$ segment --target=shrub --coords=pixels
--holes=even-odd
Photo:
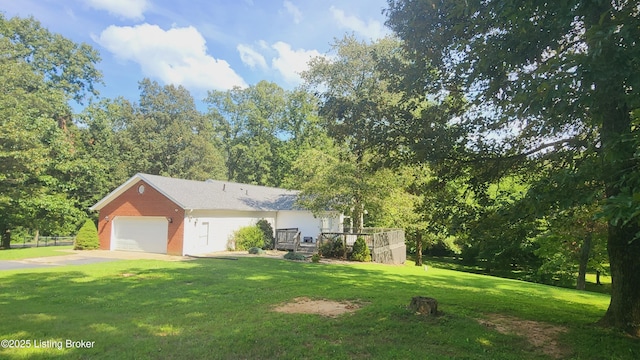
[[[320,255],[327,258],[345,258],[345,249],[346,251],[345,245],[341,239],[335,239],[323,243],[320,247],[319,250]]]
[[[321,256],[320,258],[320,254],[316,253],[312,255],[311,260],[314,263],[319,263]]]
[[[80,229],[77,234],[74,244],[74,250],[85,250],[98,249],[100,245],[97,230],[95,224],[92,220],[88,219]]]
[[[333,245],[331,241],[326,241],[328,242],[324,242],[319,246],[318,251],[319,255],[323,257],[328,257],[326,258],[332,257],[332,251]]]
[[[333,241],[332,253],[332,257],[337,258],[344,259],[346,256],[346,250],[347,250],[344,242],[340,239],[336,240],[338,241]]]
[[[243,227],[234,232],[233,237],[233,241],[235,244],[235,250],[247,250],[253,247],[257,247],[262,248],[264,245],[264,234],[256,225],[249,226]]]
[[[264,236],[264,245],[262,248],[266,250],[271,249],[273,249],[274,244],[275,240],[274,233],[273,229],[271,225],[267,220],[263,219],[260,219],[256,224],[257,227],[263,232]]]
[[[299,253],[289,252],[283,256],[285,257],[283,258],[290,260],[295,260],[299,261],[304,260],[306,259],[305,255]]]
[[[354,261],[367,262],[371,261],[370,251],[368,247],[364,238],[362,237],[358,237],[355,242],[353,246],[353,250],[349,258]]]
[[[265,252],[264,250],[258,247],[253,247],[248,250],[249,255],[250,254],[264,254]]]

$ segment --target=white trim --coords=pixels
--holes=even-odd
[[[160,193],[169,200],[173,202],[181,208],[185,209],[184,205],[181,204],[160,189],[159,189],[150,181],[144,178],[143,174],[139,173],[130,178],[124,183],[103,198],[94,205],[89,208],[92,211],[100,210],[104,207],[109,203],[121,195],[128,190],[133,186],[139,181],[144,181],[148,185]]]

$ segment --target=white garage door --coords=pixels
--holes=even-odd
[[[111,250],[137,251],[157,253],[167,253],[168,231],[168,222],[165,217],[124,217],[118,216],[113,221],[111,245]]]

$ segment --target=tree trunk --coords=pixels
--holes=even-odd
[[[353,233],[363,233],[363,226],[364,205],[361,200],[362,199],[356,198],[352,214],[353,227],[352,230]]]
[[[589,7],[590,11],[584,19],[586,31],[586,42],[589,48],[589,59],[585,66],[589,71],[585,72],[585,81],[591,84],[592,91],[590,99],[592,104],[590,115],[594,121],[601,126],[600,133],[601,147],[602,179],[605,186],[605,194],[607,199],[623,194],[628,195],[629,175],[634,173],[635,142],[632,141],[631,118],[627,91],[628,83],[627,75],[637,70],[632,68],[631,53],[621,48],[613,36],[603,41],[601,34],[616,26],[610,14],[611,2],[592,2]],[[600,320],[601,324],[617,328],[636,336],[640,335],[640,240],[634,240],[636,234],[640,228],[635,220],[624,226],[620,220],[609,224],[607,242],[612,281],[610,304],[604,317]]]
[[[416,233],[416,260],[415,265],[417,266],[421,266],[423,265],[422,252],[422,234],[419,230]]]
[[[596,272],[596,283],[597,285],[601,285],[600,276],[601,276],[601,272],[602,271],[598,270]]]
[[[635,336],[640,336],[640,260],[640,240],[628,243],[636,233],[636,226],[626,227],[612,225],[609,229],[609,235],[608,248],[612,281],[611,288],[611,300],[606,314],[600,321],[602,325],[617,327]]]
[[[586,235],[583,241],[581,248],[579,263],[579,271],[577,281],[576,290],[585,290],[586,284],[586,274],[589,257],[592,243],[592,233],[589,231]]]
[[[37,228],[35,231],[34,237],[34,241],[36,245],[36,247],[38,246],[39,238],[39,231]]]
[[[5,249],[10,249],[11,236],[11,232],[9,229],[5,229],[0,235],[1,239],[1,243],[0,248]]]
[[[607,245],[612,279],[610,304],[605,315],[599,322],[604,325],[617,328],[636,336],[640,336],[640,240],[633,240],[640,229],[635,221],[625,225],[619,220],[617,223],[610,223],[608,229],[608,240]],[[606,197],[611,198],[624,193],[627,184],[625,182],[629,173],[633,172],[635,146],[628,139],[631,133],[631,121],[629,112],[624,104],[614,102],[600,105],[608,110],[603,119],[601,135],[603,151],[603,163],[606,164],[603,175]]]

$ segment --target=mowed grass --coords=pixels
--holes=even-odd
[[[19,260],[28,258],[43,257],[57,256],[64,255],[69,255],[69,253],[64,251],[73,249],[73,246],[49,246],[45,247],[35,247],[15,248],[4,250],[0,250],[0,260]]]
[[[13,359],[305,359],[552,359],[522,336],[499,333],[495,327],[482,325],[477,321],[498,314],[560,326],[568,329],[554,337],[568,359],[640,359],[639,341],[594,325],[607,308],[609,296],[443,269],[408,266],[313,264],[263,258],[241,258],[237,261],[209,259],[182,262],[142,261],[122,261],[89,265],[0,272],[0,339],[31,340],[31,347],[23,349],[0,349],[0,358]],[[363,305],[357,312],[332,318],[309,314],[288,314],[271,311],[274,307],[297,297],[357,302]],[[443,314],[434,318],[419,317],[405,309],[415,295],[435,297]],[[33,343],[64,341],[95,341],[91,349],[34,348]]]

